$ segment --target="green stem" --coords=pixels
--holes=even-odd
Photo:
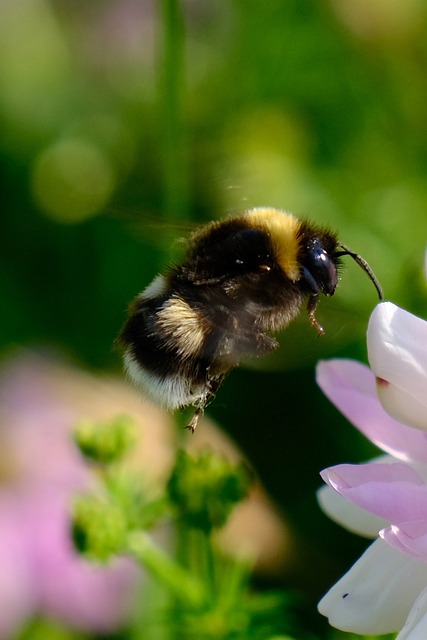
[[[201,541],[201,546],[204,552],[204,559],[206,575],[206,582],[209,587],[210,598],[212,604],[217,598],[216,580],[215,561],[212,543],[212,535],[204,532],[200,532],[202,540]]]
[[[178,599],[186,605],[194,609],[198,609],[204,606],[207,602],[207,598],[204,585],[196,579],[182,567],[168,557],[152,540],[149,535],[142,531],[138,531],[130,534],[128,538],[128,550],[144,567],[148,571]]]
[[[162,0],[163,45],[162,58],[162,81],[160,94],[162,117],[162,149],[164,180],[164,211],[167,219],[176,219],[188,214],[188,176],[183,113],[184,65],[184,17],[179,0]]]
[[[231,560],[229,565],[225,569],[221,577],[221,587],[219,590],[219,603],[222,610],[227,611],[233,610],[239,602],[241,603],[243,599],[243,594],[246,593],[249,580],[253,566],[253,559],[249,559],[249,554],[246,558],[242,557]]]

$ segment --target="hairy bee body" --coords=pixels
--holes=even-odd
[[[361,258],[338,243],[335,234],[299,220],[292,215],[275,209],[251,209],[242,216],[208,224],[192,236],[187,256],[181,264],[158,276],[132,303],[129,316],[119,337],[124,353],[125,366],[131,378],[143,388],[153,399],[171,409],[193,404],[201,411],[229,371],[238,365],[243,357],[263,355],[277,346],[276,340],[269,334],[287,326],[298,314],[304,301],[308,300],[308,310],[313,325],[322,332],[314,316],[319,294],[333,295],[338,282],[337,270],[340,255],[348,253],[360,262]],[[190,428],[194,429],[198,415]]]

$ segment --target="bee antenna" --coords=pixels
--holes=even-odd
[[[367,262],[363,257],[356,253],[352,251],[347,247],[341,243],[338,243],[338,247],[342,249],[342,251],[336,252],[335,255],[338,256],[349,255],[368,275],[370,279],[373,283],[378,293],[379,299],[382,300],[384,299],[383,291],[381,286],[379,282],[371,268]]]

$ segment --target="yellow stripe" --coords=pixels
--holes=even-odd
[[[260,208],[249,209],[245,215],[245,218],[251,226],[257,227],[267,231],[270,237],[272,244],[275,258],[287,277],[294,281],[300,280],[300,269],[297,260],[299,246],[298,231],[300,227],[300,223],[298,219],[290,213],[280,210],[272,208]]]

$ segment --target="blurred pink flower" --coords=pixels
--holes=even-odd
[[[427,433],[398,422],[385,412],[377,396],[376,379],[369,367],[345,359],[319,363],[317,371],[317,382],[328,397],[355,426],[387,454],[374,462],[358,465],[343,464],[325,470],[321,474],[328,486],[319,491],[319,503],[331,518],[356,533],[370,537],[380,535],[358,561],[331,589],[319,603],[319,610],[336,628],[361,634],[380,634],[400,630],[397,640],[416,640],[427,637]],[[385,317],[378,313],[371,318],[370,331],[376,331],[375,323]]]
[[[74,551],[69,535],[69,504],[75,494],[85,490],[94,479],[73,443],[71,431],[82,418],[103,423],[119,415],[128,415],[136,425],[137,441],[135,450],[129,459],[129,470],[142,480],[145,490],[155,498],[162,494],[176,456],[176,433],[171,415],[142,399],[139,393],[121,377],[93,375],[59,361],[24,353],[4,363],[0,371],[0,640],[9,638],[34,614],[51,618],[71,626],[101,634],[108,633],[127,621],[145,599],[137,598],[150,583],[142,580],[143,573],[129,560],[121,559],[106,567],[97,567],[86,562]],[[257,559],[256,570],[268,575],[280,573],[289,561],[292,535],[258,482],[254,484],[251,496],[236,509],[217,542],[232,555],[241,553],[242,537]],[[186,445],[190,453],[212,448],[233,460],[241,460],[242,455],[231,441],[205,417],[197,439],[191,437]],[[171,530],[166,525],[152,533],[167,547],[170,542]]]
[[[69,507],[72,496],[88,486],[91,476],[72,441],[71,430],[82,415],[75,389],[66,394],[66,385],[58,385],[62,368],[38,357],[24,355],[5,364],[0,372],[0,638],[10,638],[31,615],[42,615],[80,629],[103,633],[119,627],[129,613],[132,599],[139,581],[139,570],[128,560],[121,559],[106,567],[94,566],[84,561],[74,550],[70,536]]]

